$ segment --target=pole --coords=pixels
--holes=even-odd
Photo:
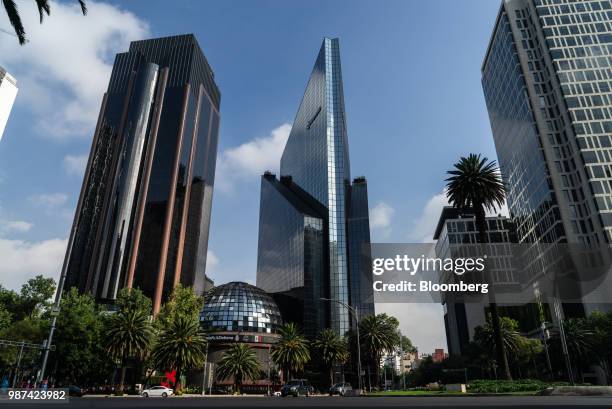
[[[23,354],[24,347],[25,345],[25,341],[22,341],[21,344],[15,371],[14,375],[12,388],[16,388],[17,378],[20,371],[19,370],[20,367]]]
[[[353,317],[356,321],[357,337],[358,361],[358,385],[360,392],[362,389],[361,368],[361,351],[360,344],[359,321],[359,312],[356,307],[352,307],[343,301],[326,298],[320,298],[320,300],[332,302],[335,302],[345,307]]]
[[[563,322],[563,313],[561,305],[557,297],[554,297],[554,307],[557,318],[558,319],[559,333],[561,341],[562,349],[566,367],[569,381],[571,385],[574,385],[574,378],[567,344]]]
[[[203,375],[202,394],[203,395],[207,394],[206,393],[207,370],[208,360],[208,353],[209,345],[208,341],[206,345],[205,362]]]
[[[270,392],[271,374],[271,345],[269,345],[268,352],[268,357],[267,361],[268,365],[268,380],[267,391],[267,395],[270,396]]]

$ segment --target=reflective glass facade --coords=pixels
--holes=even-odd
[[[302,285],[307,275],[299,270],[308,256],[294,251],[274,251],[275,243],[285,246],[284,240],[292,235],[283,230],[297,231],[289,225],[298,226],[301,230],[299,234],[305,235],[303,216],[295,216],[285,219],[282,212],[274,212],[268,209],[273,206],[296,207],[295,203],[276,204],[276,200],[288,202],[287,196],[279,193],[280,186],[288,186],[306,206],[315,210],[316,216],[322,220],[323,239],[322,250],[324,274],[321,275],[325,297],[344,303],[351,304],[360,296],[351,297],[351,275],[353,271],[349,258],[350,245],[347,230],[350,208],[350,170],[338,39],[327,39],[323,41],[281,159],[281,181],[264,177],[262,187],[258,265],[258,285],[270,292],[287,291],[291,286],[281,285],[282,290],[278,289],[279,282]],[[324,313],[326,323],[343,335],[352,324],[347,308],[335,302],[325,304],[314,297],[315,306],[304,300],[305,316],[312,307],[312,316],[320,317]],[[369,244],[369,224],[367,212],[367,190],[365,194],[355,194],[356,198],[366,199],[365,205],[359,206],[361,227],[355,224],[355,230],[360,239],[355,241]],[[269,227],[275,224],[281,225],[287,223],[285,227]],[[276,192],[272,193],[271,187],[276,187]],[[363,281],[356,277],[354,283]],[[283,179],[291,181],[283,184]],[[329,309],[329,314],[323,310]]]
[[[18,92],[17,82],[4,68],[0,67],[0,140],[1,140],[15,100]]]
[[[178,282],[202,292],[206,286],[205,265],[218,138],[220,93],[214,82],[214,76],[195,38],[191,34],[171,37],[133,42],[128,52],[117,55],[108,88],[104,98],[78,205],[65,263],[66,286],[93,293],[97,298],[113,300],[121,287],[138,287],[153,300],[156,311]]]
[[[211,289],[206,295],[206,302],[200,316],[201,326],[208,331],[243,331],[247,332],[276,333],[282,322],[280,312],[272,297],[259,288],[243,282],[231,282]]]
[[[526,0],[503,0],[499,15],[483,67],[483,85],[502,172],[508,188],[509,209],[516,221],[519,240],[526,242],[604,243],[610,241],[612,222],[611,181],[612,83],[612,7],[610,1]],[[524,91],[511,90],[510,82]],[[517,120],[516,112],[521,112],[521,119]]]

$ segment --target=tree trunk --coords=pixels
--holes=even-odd
[[[497,363],[501,371],[501,377],[507,380],[512,380],[502,335],[501,332],[500,320],[496,302],[490,302],[491,317],[492,327],[494,335]],[[485,211],[482,205],[474,203],[475,220],[479,233],[479,240],[482,245],[488,243],[487,234],[487,228]],[[492,296],[494,301],[494,281],[491,286],[490,296]]]
[[[124,389],[124,384],[125,380],[126,370],[127,369],[125,363],[122,363],[121,372],[120,382],[119,386],[119,390],[123,395]]]
[[[333,374],[333,366],[330,366],[329,370],[330,384],[330,388],[334,385]]]

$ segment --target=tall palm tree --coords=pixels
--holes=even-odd
[[[507,317],[501,317],[500,322],[500,328],[505,350],[514,355],[518,354],[521,347],[523,338],[518,330],[518,325],[517,321]],[[474,340],[481,348],[490,352],[496,352],[495,345],[495,335],[492,326],[490,314],[485,325],[476,327],[474,335]]]
[[[226,379],[233,378],[234,384],[234,391],[238,392],[243,380],[247,379],[256,380],[260,373],[260,365],[253,350],[247,344],[237,343],[228,349],[224,354],[217,367],[216,372],[219,379]]]
[[[273,360],[283,371],[287,376],[287,380],[292,375],[302,372],[305,364],[309,362],[310,356],[307,339],[301,335],[295,323],[286,323],[279,330],[281,337],[279,341],[275,346],[271,354]]]
[[[18,39],[20,45],[24,45],[27,42],[25,30],[20,16],[18,8],[14,0],[2,0],[6,13]],[[35,0],[36,6],[37,4],[40,19],[40,23],[42,23],[45,15],[49,16],[51,10],[49,0]],[[78,0],[81,8],[81,12],[85,15],[87,14],[87,8],[85,0]]]
[[[459,161],[453,165],[454,169],[446,173],[452,176],[446,179],[447,184],[446,193],[448,200],[454,207],[465,210],[472,208],[475,216],[475,223],[479,233],[479,243],[488,243],[487,235],[486,210],[494,212],[505,203],[505,191],[496,162],[475,154],[471,154],[467,157],[461,157]],[[508,380],[512,380],[504,344],[500,329],[500,321],[496,303],[493,300],[490,304],[492,326],[495,337],[495,341],[497,360],[504,378]]]
[[[148,353],[153,335],[153,329],[149,319],[149,315],[145,311],[137,310],[126,310],[115,313],[109,317],[106,323],[104,342],[107,354],[114,360],[120,362],[121,368],[121,376],[119,390],[122,392],[124,388],[125,376],[128,359],[136,358],[142,360]]]
[[[319,358],[325,367],[328,369],[329,373],[330,387],[333,386],[333,366],[339,364],[344,364],[348,359],[348,348],[346,340],[338,335],[336,332],[329,328],[326,328],[320,333],[318,338],[314,341],[313,346]]]
[[[359,324],[359,328],[362,350],[365,354],[370,366],[374,368],[375,374],[374,379],[379,379],[379,374],[380,364],[382,356],[385,351],[391,351],[399,344],[400,340],[397,328],[399,324],[396,318],[388,316],[387,314],[379,314],[375,315],[369,315],[363,318]]]
[[[168,327],[161,330],[157,337],[157,341],[153,350],[152,357],[156,367],[163,369],[175,369],[177,373],[176,389],[179,393],[181,389],[181,376],[184,370],[191,369],[196,369],[202,367],[206,359],[206,348],[207,342],[198,320],[185,316],[178,316],[176,319],[170,322]]]

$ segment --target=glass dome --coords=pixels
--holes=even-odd
[[[282,322],[280,312],[272,297],[258,287],[242,282],[231,282],[213,288],[206,294],[206,302],[200,316],[200,321],[204,330],[223,331],[237,331],[268,333],[276,333]]]

